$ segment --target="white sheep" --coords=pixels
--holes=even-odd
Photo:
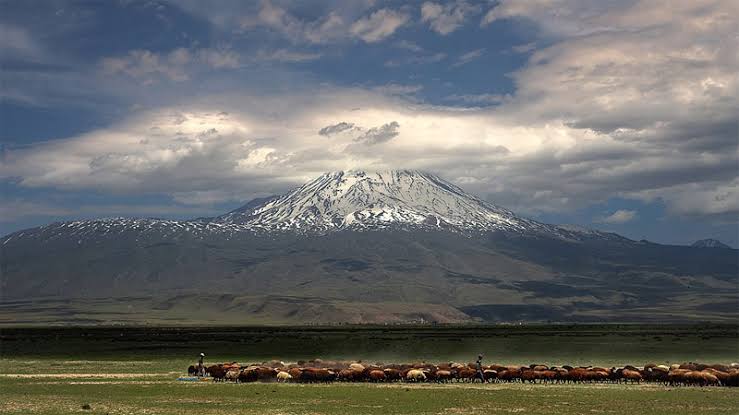
[[[407,372],[406,376],[406,380],[411,381],[419,382],[421,381],[425,381],[427,378],[425,374],[422,370],[416,369],[412,369]]]
[[[277,378],[277,382],[288,382],[292,377],[289,373],[284,371],[279,371],[276,377]]]

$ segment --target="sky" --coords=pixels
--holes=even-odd
[[[541,221],[585,226],[661,243],[684,244],[712,237],[736,247],[739,239],[739,57],[738,51],[739,1],[591,1],[571,0],[408,2],[371,0],[313,1],[48,1],[40,2],[0,1],[0,234],[56,221],[117,216],[188,218],[222,214],[256,197],[282,193],[327,171],[354,169],[417,169],[435,173],[486,200]]]

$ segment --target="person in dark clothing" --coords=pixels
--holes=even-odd
[[[197,376],[202,377],[206,376],[205,375],[205,371],[204,360],[205,355],[204,353],[200,353],[198,363],[197,372]]]
[[[479,354],[476,363],[476,368],[477,372],[475,378],[473,379],[473,383],[474,381],[480,379],[481,383],[485,383],[485,380],[482,365],[482,358],[483,358],[482,354]]]

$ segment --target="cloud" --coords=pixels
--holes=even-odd
[[[419,98],[368,87],[339,87],[326,82],[298,82],[270,89],[251,84],[163,103],[159,99],[144,111],[130,113],[112,124],[64,139],[4,151],[0,164],[0,177],[25,188],[94,190],[107,193],[200,194],[210,201],[240,195],[278,193],[327,171],[351,168],[415,168],[433,171],[501,205],[528,214],[565,211],[605,201],[614,197],[663,202],[670,214],[736,221],[739,211],[736,95],[739,67],[735,58],[736,2],[678,2],[668,5],[649,2],[502,2],[493,9],[490,24],[505,19],[526,19],[538,48],[523,56],[525,64],[510,74],[516,89],[495,106],[478,107],[499,100],[495,94],[457,94],[448,99],[476,105],[465,108],[424,104]],[[203,59],[197,48],[189,48],[186,55],[170,57],[171,51],[152,56],[122,56],[133,61],[112,66],[120,74],[153,80],[193,76],[199,66],[212,71],[218,59]],[[357,38],[347,29],[358,19],[370,18],[365,8],[357,16],[316,12],[317,21],[300,21],[293,33],[300,39],[330,21],[343,21],[342,30],[322,32],[321,41]],[[331,140],[320,139],[319,131],[340,121],[357,127]],[[293,21],[278,12],[274,32],[286,36],[277,23]],[[242,55],[237,62],[247,66],[251,62]],[[315,43],[316,37],[299,42]]]
[[[378,86],[372,88],[372,90],[379,93],[383,95],[391,95],[406,96],[414,94],[422,90],[424,88],[420,85],[407,85],[395,84],[391,83],[391,84],[382,85]]]
[[[332,135],[341,133],[354,128],[354,123],[341,122],[336,124],[331,125],[321,128],[318,133],[319,135],[328,137]]]
[[[378,42],[392,35],[395,31],[409,20],[410,16],[406,13],[386,8],[380,9],[365,15],[356,15],[365,11],[372,2],[343,2],[335,9],[322,13],[318,12],[318,17],[311,19],[301,18],[286,8],[271,1],[262,1],[256,12],[240,10],[236,13],[241,14],[238,26],[241,31],[249,31],[261,28],[266,28],[294,43],[326,44],[344,42],[357,38],[369,43]],[[226,22],[231,22],[232,18],[218,17],[212,16],[222,25]],[[199,13],[213,14],[196,7]]]
[[[219,69],[230,69],[237,68],[241,65],[239,55],[229,50],[203,49],[192,50],[184,48],[178,48],[166,53],[158,53],[147,50],[133,50],[124,56],[103,58],[100,63],[103,71],[109,74],[124,74],[132,78],[138,79],[146,83],[151,83],[160,78],[165,78],[171,81],[180,82],[190,80],[191,65],[200,64],[210,68]]]
[[[626,142],[613,135],[550,120],[532,122],[525,114],[514,117],[506,112],[507,102],[493,110],[483,108],[465,109],[430,106],[368,89],[323,86],[319,89],[284,95],[251,95],[241,92],[229,97],[204,97],[182,106],[143,112],[109,127],[74,137],[23,148],[6,150],[0,166],[0,177],[14,180],[20,187],[163,194],[168,195],[206,192],[210,201],[237,195],[262,195],[279,193],[330,170],[357,169],[415,168],[435,172],[453,181],[464,181],[466,189],[525,214],[568,210],[617,197],[664,200],[672,213],[715,216],[739,213],[735,179],[736,153],[685,152],[652,144],[650,135],[645,141]],[[342,140],[316,140],[323,128],[340,125]],[[287,102],[291,111],[283,111]],[[277,113],[281,122],[273,122]]]
[[[408,50],[414,52],[422,52],[424,49],[417,44],[413,42],[406,40],[402,40],[395,43],[394,42],[394,46],[398,48]]]
[[[454,94],[447,97],[446,99],[450,101],[458,101],[463,102],[468,104],[481,105],[487,105],[500,104],[510,97],[505,95],[497,94],[483,93],[485,94]]]
[[[526,53],[531,51],[535,49],[536,48],[536,44],[535,42],[531,42],[525,44],[513,46],[512,50],[517,53]]]
[[[451,66],[458,67],[464,65],[473,61],[481,57],[484,53],[485,49],[481,47],[481,49],[472,50],[459,56],[455,63]]]
[[[305,52],[293,51],[285,49],[278,49],[273,51],[266,51],[262,50],[257,53],[255,61],[258,62],[273,62],[296,63],[313,61],[321,58],[322,54],[318,53]]]
[[[371,128],[355,139],[355,141],[368,145],[374,145],[383,143],[388,141],[399,135],[398,130],[400,126],[398,122],[394,121],[378,127]]]
[[[609,215],[595,221],[599,223],[616,224],[622,224],[634,220],[637,216],[637,212],[632,210],[618,210]]]
[[[269,1],[264,1],[254,20],[249,14],[241,22],[241,29],[248,29],[261,26],[267,27],[281,34],[293,42],[326,43],[346,38],[346,22],[341,16],[333,12],[314,21],[305,21],[293,15],[286,9],[276,5]]]
[[[458,1],[444,5],[432,2],[424,2],[421,7],[421,21],[429,24],[432,30],[442,35],[446,35],[454,31],[464,24],[465,20],[471,15],[479,13],[480,7],[471,5],[465,1]]]
[[[111,75],[125,75],[149,85],[159,80],[164,79],[175,82],[182,82],[190,80],[193,75],[210,70],[229,70],[238,69],[248,65],[255,65],[274,62],[281,63],[297,63],[313,61],[321,57],[321,53],[295,51],[287,49],[259,50],[249,56],[245,56],[231,49],[191,48],[178,48],[169,52],[159,53],[146,50],[133,50],[122,56],[101,58],[100,65],[104,73]]]
[[[368,43],[374,43],[382,40],[392,35],[395,31],[409,20],[409,15],[388,9],[381,9],[365,17],[360,19],[353,23],[350,29],[351,33]]]

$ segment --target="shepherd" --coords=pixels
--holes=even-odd
[[[476,372],[477,370],[474,380],[473,378],[473,382],[478,379],[482,382],[480,383],[485,383],[484,372],[483,373],[482,363],[483,355],[479,353],[476,363]]]
[[[202,377],[206,376],[205,375],[205,371],[204,360],[205,354],[201,352],[199,356],[197,372],[197,376]]]

